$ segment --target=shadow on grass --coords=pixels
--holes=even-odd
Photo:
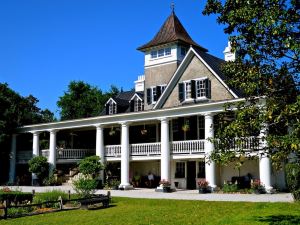
[[[259,216],[258,221],[262,222],[266,222],[270,225],[299,225],[300,223],[300,216],[294,215],[270,215],[272,216],[260,217]]]
[[[111,203],[108,207],[100,206],[94,205],[96,206],[89,207],[88,210],[93,210],[104,209],[116,207],[116,205],[112,204]]]

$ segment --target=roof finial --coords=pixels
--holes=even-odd
[[[175,9],[175,4],[173,0],[171,3],[171,12],[174,13]]]

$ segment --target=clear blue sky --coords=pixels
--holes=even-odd
[[[138,75],[143,74],[144,57],[142,53],[136,50],[136,48],[152,39],[171,12],[170,8],[171,0],[130,0],[124,1],[116,0],[0,0],[0,83],[6,82],[14,90],[25,97],[31,94],[39,99],[38,106],[43,109],[48,108],[57,114],[56,101],[64,94],[70,81],[75,80],[82,80],[105,91],[109,89],[111,84],[121,87],[125,90],[131,89]],[[211,54],[223,58],[222,52],[227,44],[227,37],[223,32],[222,26],[218,25],[214,16],[202,16],[205,0],[175,0],[175,12],[193,39],[199,44],[207,48]]]

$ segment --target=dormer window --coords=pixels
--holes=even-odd
[[[199,79],[193,80],[182,81],[184,82],[178,84],[179,92],[179,98],[180,102],[187,101],[199,100],[203,100],[210,99],[211,97],[211,83],[209,79],[207,78],[203,78]]]
[[[112,115],[117,113],[117,106],[116,102],[112,99],[110,99],[106,104],[106,114],[108,115]]]
[[[135,95],[130,101],[130,111],[132,112],[136,112],[143,111],[144,109],[144,104],[142,98],[141,98],[137,95]]]
[[[154,59],[162,57],[171,55],[171,48],[162,48],[164,49],[155,50],[151,51],[151,59]]]
[[[166,85],[160,85],[158,86],[147,88],[147,103],[148,105],[153,104],[157,103],[156,102],[159,98],[165,89],[166,87]]]

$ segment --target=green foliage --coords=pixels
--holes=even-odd
[[[17,191],[4,192],[0,190],[0,202],[4,202],[2,201],[7,200],[14,202],[17,202],[32,201],[33,196],[32,193],[28,193]]]
[[[29,213],[33,211],[33,208],[31,207],[16,207],[18,208],[11,207],[13,208],[8,208],[7,212],[7,216],[10,217],[17,217],[22,215],[25,214]]]
[[[100,157],[98,156],[90,156],[83,159],[79,162],[79,169],[80,173],[84,174],[85,175],[92,175],[93,177],[97,176],[95,175],[100,172],[103,168],[103,166],[100,161]]]
[[[75,191],[79,196],[84,198],[89,197],[93,194],[94,194],[97,187],[97,181],[94,179],[84,176],[80,177],[79,176],[78,180],[73,181],[73,186]]]
[[[37,204],[42,203],[48,201],[57,201],[59,198],[60,196],[63,200],[67,200],[68,198],[68,194],[60,190],[53,190],[45,192],[41,193],[38,193],[34,196],[33,201],[34,204]]]
[[[222,71],[228,78],[229,85],[242,93],[247,98],[245,102],[225,106],[226,112],[232,113],[232,108],[237,108],[233,121],[226,121],[224,117],[220,116],[221,125],[215,134],[219,139],[219,144],[212,158],[221,163],[225,163],[227,159],[233,161],[235,156],[230,151],[230,140],[236,137],[243,138],[250,136],[257,136],[259,131],[265,128],[265,132],[261,133],[262,140],[267,142],[268,146],[260,150],[257,145],[253,146],[253,150],[259,150],[272,157],[272,161],[276,167],[280,167],[282,162],[293,152],[300,153],[300,107],[299,84],[300,58],[299,23],[300,19],[299,2],[292,0],[276,0],[256,1],[208,0],[204,11],[204,15],[217,14],[217,22],[225,26],[224,32],[229,35],[232,47],[237,54],[237,61],[224,63]],[[245,154],[241,148],[238,153]],[[256,97],[264,95],[264,99]]]
[[[46,157],[40,156],[38,156],[33,158],[28,162],[29,166],[29,172],[34,173],[35,173],[39,180],[42,181],[47,177],[48,177],[49,171],[49,164]]]
[[[286,174],[286,179],[287,185],[290,191],[292,192],[300,189],[300,164],[298,163],[288,163],[285,168]]]
[[[222,190],[224,193],[232,193],[237,192],[239,191],[238,186],[237,184],[224,184]]]
[[[296,190],[295,190],[292,192],[293,196],[296,201],[300,201],[300,188]]]
[[[120,91],[115,86],[111,86],[111,90],[105,94],[101,90],[86,83],[82,81],[71,81],[68,86],[68,90],[64,94],[64,95],[59,98],[57,105],[60,109],[61,120],[74,119],[79,118],[83,118],[95,116],[99,116],[103,109],[104,105],[109,98],[117,95]]]

